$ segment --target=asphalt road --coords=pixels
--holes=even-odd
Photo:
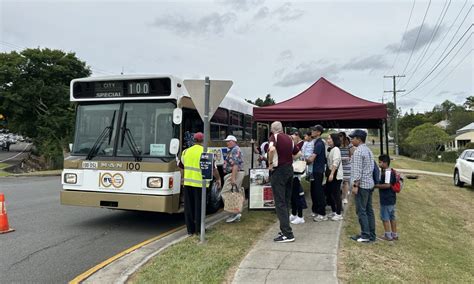
[[[98,208],[63,206],[59,204],[59,192],[61,188],[59,177],[22,177],[20,178],[0,178],[0,192],[5,193],[7,210],[10,226],[17,231],[6,234],[0,234],[0,283],[65,283],[97,264],[122,251],[134,245],[158,235],[184,223],[183,215],[178,215],[114,210]]]
[[[10,151],[6,151],[0,150],[0,162],[1,162],[9,164],[14,164],[18,163],[24,158],[25,158],[29,151],[31,150],[32,144],[23,142],[18,142],[18,143],[10,145]]]

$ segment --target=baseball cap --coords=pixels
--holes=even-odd
[[[202,132],[198,132],[194,134],[194,140],[197,141],[203,141],[204,137],[204,136]]]
[[[318,124],[319,125],[312,126],[310,129],[313,131],[318,131],[322,133],[324,132],[324,130],[323,126],[322,126]]]
[[[349,135],[350,138],[354,138],[355,137],[365,139],[367,135],[368,134],[364,131],[359,129],[355,130]]]
[[[228,135],[224,141],[232,141],[237,142],[237,138],[236,137],[232,135]]]

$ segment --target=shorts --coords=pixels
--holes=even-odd
[[[392,221],[396,220],[395,215],[395,205],[380,205],[380,216],[382,221]]]

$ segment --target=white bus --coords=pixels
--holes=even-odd
[[[120,75],[118,76],[94,77],[71,80],[70,88],[70,100],[76,103],[76,117],[74,141],[72,146],[71,155],[64,160],[64,169],[62,173],[62,189],[60,195],[61,204],[70,205],[174,213],[182,211],[180,175],[176,160],[182,150],[190,145],[192,134],[198,131],[203,131],[203,123],[183,85],[181,80],[173,76],[143,75]],[[252,121],[253,105],[241,99],[227,95],[211,120],[210,142],[211,150],[224,154],[226,149],[223,140],[228,134],[236,135],[244,155],[246,171],[250,166],[251,141],[257,131]]]

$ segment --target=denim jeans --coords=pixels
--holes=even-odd
[[[357,193],[355,197],[356,203],[356,210],[361,228],[361,237],[375,241],[376,237],[375,230],[375,218],[374,211],[372,205],[372,197],[373,189],[359,188]]]
[[[276,213],[280,223],[280,229],[284,236],[290,238],[294,237],[289,221],[289,206],[291,195],[292,190],[293,174],[293,169],[291,164],[289,165],[279,166],[272,172],[271,177],[271,184],[275,203],[275,207]]]

